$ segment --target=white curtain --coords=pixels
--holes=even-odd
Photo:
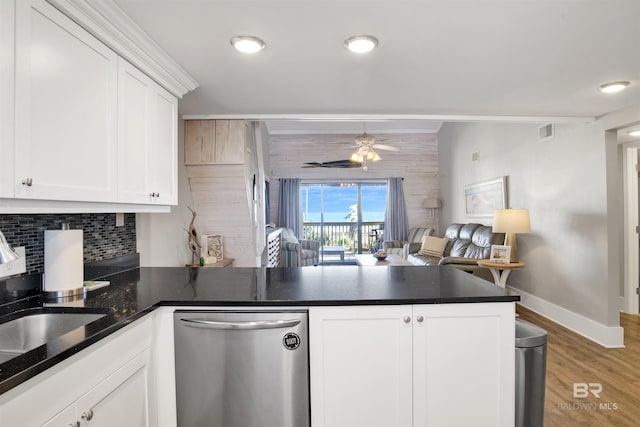
[[[300,196],[300,179],[294,178],[289,178],[285,179],[280,179],[279,210],[278,226],[289,228],[294,232],[297,238],[301,238],[303,225],[302,218],[302,214]]]
[[[403,178],[395,177],[388,179],[386,207],[385,214],[384,240],[406,240],[408,231],[408,221],[403,188]]]

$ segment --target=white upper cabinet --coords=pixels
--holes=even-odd
[[[128,203],[154,203],[166,205],[177,203],[177,99],[159,86],[148,77],[123,59],[119,58],[118,119],[118,201]]]
[[[0,197],[13,197],[13,174],[14,108],[14,57],[15,47],[14,3],[10,1],[0,1],[0,117]]]
[[[116,151],[117,83],[118,57],[114,52],[43,0],[16,1],[15,143],[15,163],[14,180],[15,198],[110,202],[116,200]]]

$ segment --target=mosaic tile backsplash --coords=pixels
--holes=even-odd
[[[26,246],[27,274],[38,273],[43,273],[44,267],[44,230],[60,229],[63,223],[70,223],[70,229],[82,229],[84,242],[84,263],[98,261],[135,253],[136,249],[136,229],[135,214],[124,214],[124,226],[116,228],[116,214],[22,214],[18,215],[0,215],[0,230],[5,236],[9,244],[15,247]]]

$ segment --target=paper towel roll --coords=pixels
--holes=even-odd
[[[44,292],[57,292],[74,290],[83,288],[83,230],[45,230],[44,253]]]

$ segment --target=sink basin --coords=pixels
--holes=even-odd
[[[27,312],[22,316],[0,324],[0,364],[11,358],[47,343],[76,329],[91,323],[106,316],[106,313],[84,312],[80,311],[62,312],[52,312],[40,309],[35,311]]]

